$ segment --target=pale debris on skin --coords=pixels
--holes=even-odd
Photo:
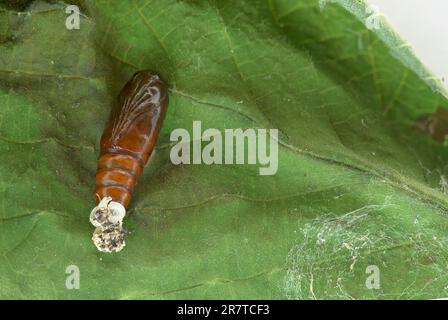
[[[118,225],[112,225],[105,228],[101,227],[97,227],[92,237],[92,239],[98,250],[102,252],[118,252],[122,250],[125,245],[124,236],[126,233],[122,227]]]
[[[125,245],[124,236],[126,232],[122,227],[122,222],[125,215],[125,208],[119,203],[112,201],[112,197],[104,197],[100,202],[92,211],[90,215],[90,221],[96,228],[92,238],[93,241],[98,250],[102,252],[118,252],[122,250]]]
[[[96,227],[105,227],[111,225],[121,225],[125,214],[125,209],[120,203],[112,201],[112,197],[104,197],[95,208],[91,211],[90,218],[90,222]]]

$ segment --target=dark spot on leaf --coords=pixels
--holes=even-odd
[[[445,139],[445,137],[448,133],[448,110],[443,108],[439,107],[435,113],[431,114],[426,113],[421,115],[414,125],[414,128],[418,131],[431,135],[434,140],[442,143]]]
[[[0,1],[0,6],[5,7],[5,8],[19,11],[23,11],[33,0],[4,0]]]

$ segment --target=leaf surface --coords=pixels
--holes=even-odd
[[[67,30],[64,3],[17,1],[17,6],[0,5],[0,298],[142,298],[305,299],[434,298],[446,296],[448,256],[446,241],[448,199],[445,179],[448,154],[446,148],[411,128],[420,114],[433,112],[439,107],[448,107],[445,91],[382,17],[379,30],[368,30],[363,23],[368,15],[364,1],[303,1],[295,0],[239,1],[143,0],[74,2],[82,7],[81,30]],[[93,229],[87,218],[94,204],[93,191],[99,140],[115,96],[134,71],[149,68],[159,73],[170,86],[170,105],[155,154],[141,177],[124,225],[130,231],[124,251],[111,255],[99,253],[90,241]],[[170,160],[170,133],[178,127],[192,131],[192,121],[201,119],[203,131],[207,128],[279,128],[279,170],[274,176],[259,176],[259,165],[173,165]],[[72,264],[80,268],[80,290],[66,289],[66,268]],[[380,270],[380,289],[366,289],[367,267],[374,265]]]

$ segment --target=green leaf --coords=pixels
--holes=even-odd
[[[448,279],[446,167],[448,150],[412,128],[419,115],[447,106],[446,92],[382,17],[378,31],[365,28],[366,4],[362,1],[282,0],[248,1],[139,0],[117,1],[77,1],[83,11],[80,30],[65,29],[65,3],[34,1],[21,11],[24,1],[13,7],[0,3],[0,298],[140,298],[163,299],[190,298],[310,299],[317,298],[434,298],[446,296]],[[117,254],[99,253],[90,241],[93,228],[87,219],[94,204],[93,190],[100,137],[113,100],[134,71],[149,68],[158,72],[170,86],[170,105],[155,154],[140,179],[124,225],[130,232],[125,250]],[[260,176],[256,165],[173,165],[170,160],[170,133],[177,128],[191,129],[193,120],[201,120],[204,128],[279,128],[279,169],[275,176]],[[80,290],[66,289],[66,268],[73,264],[80,268]],[[380,289],[368,289],[366,269],[374,264],[380,271]]]

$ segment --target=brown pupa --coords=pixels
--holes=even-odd
[[[137,72],[126,84],[120,93],[101,138],[100,147],[100,156],[98,160],[98,167],[95,179],[95,193],[98,205],[92,211],[90,215],[90,221],[97,228],[92,239],[99,250],[105,252],[118,252],[125,246],[124,237],[125,232],[122,227],[122,221],[130,201],[138,179],[153,151],[161,128],[168,104],[168,96],[166,86],[157,74],[146,70]]]

